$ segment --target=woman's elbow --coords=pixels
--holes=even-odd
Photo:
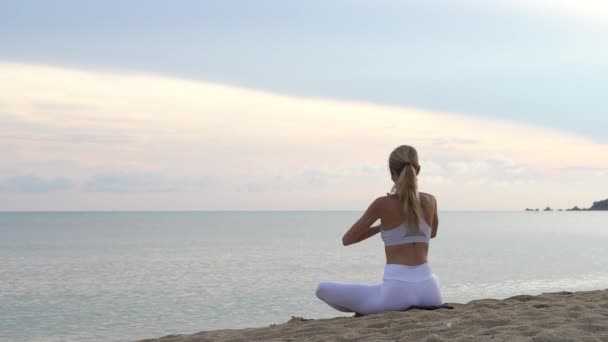
[[[343,235],[342,242],[343,246],[347,246],[353,243],[346,235],[344,237]]]

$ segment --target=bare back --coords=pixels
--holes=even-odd
[[[400,264],[414,266],[427,262],[429,244],[417,242],[419,243],[408,243],[390,246],[385,246],[386,264]],[[390,230],[397,227],[404,221],[402,204],[396,195],[388,195],[382,198],[380,216],[381,224],[384,230]],[[436,201],[432,195],[424,193],[420,193],[420,198],[423,215],[423,219],[432,227],[432,238],[436,234],[437,224]]]

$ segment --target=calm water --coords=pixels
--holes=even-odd
[[[0,341],[121,341],[214,329],[260,326],[287,321],[292,315],[317,318],[345,315],[328,307],[313,295],[318,280],[331,280],[374,283],[381,281],[384,259],[382,244],[379,235],[349,248],[341,246],[341,236],[359,216],[358,212],[158,212],[98,213],[0,213]],[[608,289],[608,212],[441,212],[438,237],[432,241],[429,258],[434,272],[439,276],[444,299],[448,302],[465,302],[474,299],[567,290]]]

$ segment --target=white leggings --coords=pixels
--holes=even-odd
[[[363,314],[371,314],[386,311],[396,311],[403,310],[413,305],[420,306],[438,306],[444,303],[439,290],[440,286],[438,277],[432,273],[429,263],[414,266],[395,264],[386,264],[382,284],[358,284],[329,281],[322,281],[317,285],[316,296],[329,305],[337,310],[345,312],[355,312]]]

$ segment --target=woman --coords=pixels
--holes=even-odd
[[[430,238],[434,238],[437,233],[438,221],[436,200],[432,195],[418,192],[417,178],[420,168],[417,152],[412,146],[402,145],[393,150],[389,157],[389,168],[394,185],[390,193],[374,200],[362,216],[345,234],[342,239],[344,246],[360,242],[380,232],[385,245],[386,262],[382,283],[372,285],[325,281],[319,283],[316,290],[317,297],[339,311],[348,312],[355,312],[355,317],[386,311],[403,310],[411,306],[440,306],[443,302],[439,288],[439,279],[432,271],[427,259]],[[369,227],[379,219],[381,225]]]

